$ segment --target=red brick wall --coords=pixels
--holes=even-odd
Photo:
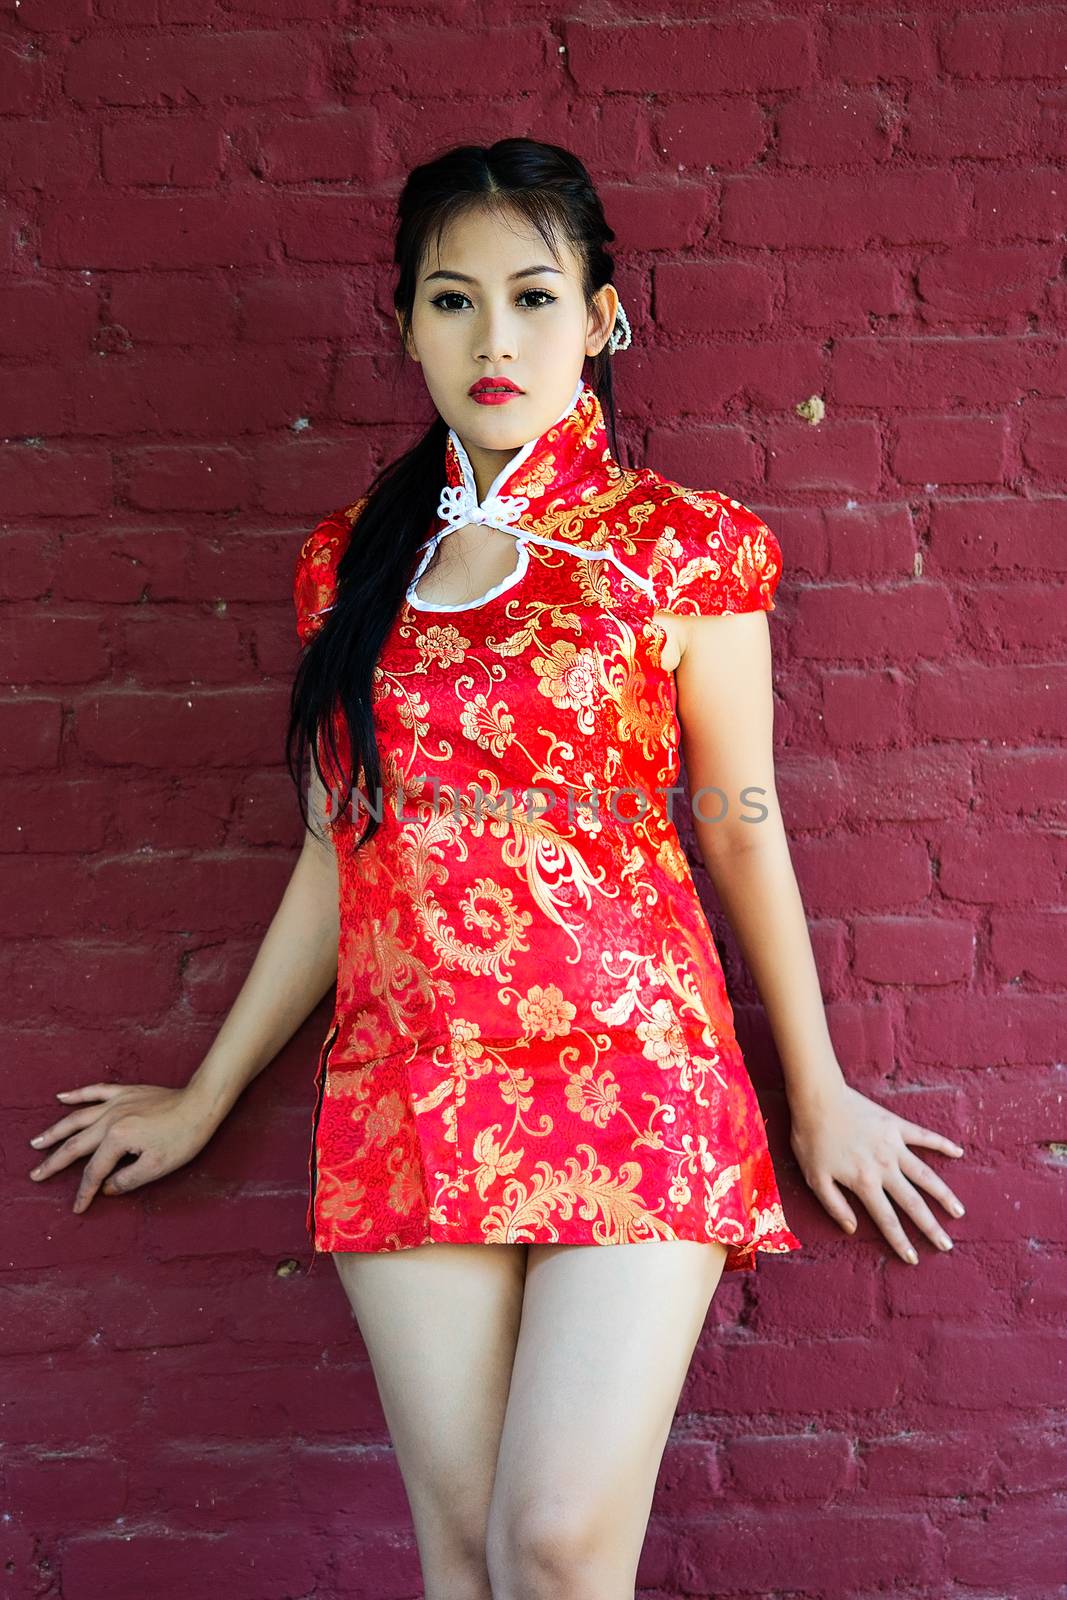
[[[291,867],[299,828],[280,745],[295,644],[289,589],[297,543],[427,416],[416,374],[394,388],[388,221],[403,172],[445,143],[528,131],[573,146],[599,179],[618,238],[619,284],[636,336],[616,371],[629,451],[682,481],[725,488],[762,512],[781,538],[787,566],[774,619],[781,791],[841,1064],[859,1088],[961,1140],[964,1162],[932,1157],[969,1207],[948,1258],[921,1241],[918,1270],[898,1261],[867,1217],[848,1241],[797,1179],[774,1064],[753,1038],[748,1052],[772,1126],[788,1213],[807,1249],[720,1288],[668,1444],[641,1571],[645,1596],[1051,1600],[1063,1578],[1064,1097],[1062,1083],[1065,613],[1067,13],[1062,6],[778,5],[611,7],[407,7],[328,0],[23,0],[6,15],[0,63],[0,504],[3,583],[5,1253],[5,1594],[80,1599],[418,1595],[410,1519],[362,1348],[332,1271],[306,1281],[303,1224],[310,1081],[326,1008],[254,1085],[196,1163],[132,1197],[69,1212],[81,1164],[35,1188],[26,1138],[56,1118],[54,1090],[104,1079],[183,1083],[237,992]]]

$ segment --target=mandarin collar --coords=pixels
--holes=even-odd
[[[473,467],[455,428],[449,428],[445,454],[445,482],[436,513],[441,525],[433,534],[436,542],[447,532],[470,523],[480,523],[522,536],[534,533],[542,505],[551,500],[578,501],[592,474],[611,458],[601,405],[595,390],[580,378],[567,406],[547,429],[519,449],[494,478],[483,500],[479,500]]]
[[[612,456],[599,397],[592,387],[580,378],[567,407],[546,430],[520,448],[505,464],[479,502],[473,466],[455,429],[449,429],[445,452],[445,483],[440,494],[435,532],[420,547],[422,555],[408,590],[409,600],[442,538],[473,522],[511,534],[520,546],[519,574],[525,570],[528,543],[554,548],[585,561],[605,561],[614,565],[651,599],[653,591],[651,578],[633,570],[614,549],[610,537],[598,537],[595,544],[585,542],[584,518],[559,515],[570,508],[577,510],[595,498],[606,477],[622,480],[626,474]],[[423,604],[423,609],[457,610]],[[537,530],[548,523],[551,535]]]

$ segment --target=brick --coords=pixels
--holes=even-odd
[[[737,426],[695,426],[684,429],[651,428],[649,432],[645,460],[666,477],[689,487],[729,485],[732,499],[744,495],[746,504],[755,509],[752,501],[762,487],[763,472],[762,460],[747,431]]]
[[[1017,905],[1021,903],[1039,905],[1058,899],[1061,875],[1067,863],[1067,840],[1057,833],[1003,828],[980,832],[973,829],[944,840],[939,850],[939,883],[944,893],[953,900],[974,904]]]
[[[609,26],[568,21],[563,33],[568,67],[575,83],[584,90],[594,81],[598,93],[611,90],[645,95],[659,93],[680,94],[735,90],[740,80],[751,90],[787,90],[809,82],[815,66],[815,43],[810,26],[801,18],[774,16],[755,22],[613,23]]]
[[[227,102],[256,106],[309,94],[315,86],[319,51],[311,37],[301,35],[298,49],[285,29],[226,31],[202,27],[183,30],[147,29],[124,36],[114,32],[87,32],[69,46],[64,71],[64,93],[74,102],[88,108],[103,106],[152,106],[161,102],[195,108]]]
[[[1002,496],[962,499],[939,495],[931,505],[929,539],[930,563],[937,571],[979,574],[999,572],[1026,573],[1045,571],[1052,573],[1067,571],[1067,542],[1060,537],[1067,511],[1067,499],[1052,495],[1031,500]]]
[[[901,673],[891,667],[880,671],[827,670],[821,677],[823,717],[828,735],[837,745],[854,745],[859,748],[877,746],[904,738],[911,694]]]
[[[882,80],[898,80],[905,83],[931,77],[936,69],[936,49],[931,18],[920,15],[908,17],[833,17],[829,23],[825,70],[830,75],[851,81],[876,83]]]
[[[911,906],[927,898],[932,883],[926,850],[888,832],[880,836],[872,832],[860,838],[838,836],[829,841],[799,842],[792,847],[793,860],[805,889],[806,902],[814,911],[848,911],[855,917],[865,911]]]
[[[1027,408],[1024,419],[1024,429],[1021,442],[1021,451],[1024,464],[1043,479],[1058,479],[1067,475],[1067,449],[1063,442],[1064,429],[1067,422],[1067,406],[1055,402],[1047,403],[1033,402]]]
[[[978,172],[973,179],[974,199],[973,225],[975,236],[987,242],[1026,239],[1055,242],[1061,238],[1067,221],[1067,196],[1060,169],[1053,165],[1043,167],[1026,160],[1012,169],[1006,163],[989,172]]]
[[[17,700],[6,698],[0,701],[0,759],[6,772],[26,772],[54,769],[58,764],[62,730],[62,709],[59,702],[39,695],[28,695]]]
[[[664,263],[656,267],[654,279],[658,325],[668,332],[683,332],[687,335],[762,329],[770,319],[774,285],[773,278],[763,265],[743,261],[722,261],[710,263]]]
[[[1054,78],[1059,74],[1056,65],[1067,52],[1067,21],[1054,11],[1026,9],[1016,14],[1000,17],[990,13],[957,16],[947,25],[942,43],[942,57],[947,70],[962,77],[999,78]]]
[[[939,584],[915,583],[871,592],[847,584],[808,589],[792,632],[791,646],[800,656],[835,660],[887,658],[901,662],[950,652],[956,634],[949,595]]]
[[[837,339],[830,360],[828,398],[840,405],[882,408],[906,407],[908,412],[965,404],[984,410],[1020,399],[1027,388],[1039,385],[1041,360],[1029,342],[1011,336],[949,336]]]
[[[98,309],[96,295],[79,287],[62,288],[52,285],[29,281],[0,287],[0,349],[4,355],[32,361],[66,352],[72,347],[86,347],[94,334]]]
[[[943,1323],[935,1322],[930,1327],[927,1348],[915,1372],[917,1399],[943,1403],[947,1399],[962,1412],[998,1405],[1026,1410],[1056,1406],[1063,1392],[1064,1358],[1062,1342],[1053,1331],[1029,1330],[1021,1336],[1016,1330],[991,1325],[974,1331],[954,1326],[950,1332]],[[977,1581],[974,1567],[970,1566],[967,1581]]]
[[[846,491],[856,493],[874,493],[881,479],[881,456],[878,431],[871,423],[857,419],[824,423],[816,430],[793,421],[788,427],[771,427],[767,430],[769,483],[774,490]]]
[[[725,1442],[722,1459],[730,1477],[732,1490],[755,1504],[793,1503],[847,1492],[857,1486],[858,1464],[850,1440],[845,1434],[830,1431],[815,1435],[731,1438]]]
[[[786,99],[777,109],[779,158],[792,165],[810,167],[836,166],[844,162],[884,160],[892,148],[892,122],[885,114],[881,98],[874,91],[835,86],[833,91],[818,90]]]
[[[156,268],[172,271],[179,269],[267,266],[280,221],[274,205],[244,190],[233,198],[180,194],[104,194],[88,204],[73,201],[47,218],[41,229],[41,256],[47,266],[61,269],[134,270]]]
[[[983,247],[970,241],[965,245],[931,255],[921,262],[916,276],[919,297],[926,314],[937,319],[970,322],[977,317],[1004,318],[1037,313],[1045,294],[1055,252],[1035,245]]]
[[[900,481],[939,487],[941,483],[999,485],[1009,478],[1010,439],[1006,417],[998,416],[911,417],[900,424],[895,445],[890,454],[891,469]]]
[[[1067,625],[1059,595],[1054,587],[1043,581],[1006,583],[1000,584],[991,581],[976,590],[969,598],[967,609],[969,630],[980,651],[1010,651],[1018,657],[1029,654],[1060,651],[1067,642]]]
[[[796,403],[796,395],[822,391],[824,359],[814,341],[763,340],[746,340],[729,344],[713,341],[702,344],[700,362],[689,360],[685,352],[661,350],[642,352],[635,363],[635,386],[639,379],[653,413],[671,401],[667,414],[676,417],[690,412],[702,417],[713,414],[741,393],[760,398],[758,403],[772,410]]]
[[[1015,743],[1061,736],[1065,730],[1064,710],[1067,705],[1067,672],[1063,667],[1020,664],[1011,667],[965,662],[941,667],[919,667],[914,700],[915,725],[926,737],[1000,739]]]
[[[938,1499],[961,1497],[993,1491],[997,1478],[989,1450],[989,1442],[980,1431],[969,1431],[965,1426],[950,1433],[925,1434],[909,1430],[907,1434],[874,1436],[863,1440],[864,1488],[869,1495],[920,1497]]]
[[[325,114],[308,117],[277,119],[262,129],[259,139],[263,175],[271,182],[289,184],[313,181],[346,182],[354,180],[363,183],[379,181],[388,176],[381,156],[380,114],[371,105],[348,107],[333,107]]]
[[[874,256],[864,254],[842,258],[803,257],[794,261],[785,259],[786,294],[784,310],[791,324],[820,329],[824,326],[827,300],[833,300],[835,321],[840,327],[866,329],[872,316],[886,316],[903,313],[907,300],[903,275],[894,262]]]
[[[121,1532],[88,1538],[75,1535],[65,1540],[61,1567],[64,1587],[74,1593],[106,1593],[114,1600],[135,1600],[167,1583],[185,1592],[209,1593],[224,1570],[232,1600],[282,1600],[320,1588],[333,1564],[328,1541],[295,1538],[283,1527],[270,1531],[262,1527],[196,1535],[199,1529],[170,1534],[143,1531],[134,1540]],[[403,1590],[381,1588],[382,1598],[403,1594]]]
[[[1042,1064],[1058,1058],[1062,1046],[1056,1025],[1057,1005],[1055,998],[1009,992],[998,994],[916,996],[906,1004],[906,1028],[913,1062],[968,1069],[996,1066],[1016,1067],[1027,1063]]]
[[[164,185],[170,188],[212,187],[217,183],[225,168],[227,146],[221,125],[201,122],[196,114],[166,119],[126,117],[102,130],[101,164],[107,183],[117,188],[127,185]]]
[[[937,161],[1004,158],[1024,149],[1029,120],[1017,93],[1009,87],[941,85],[912,89],[903,118],[903,147],[919,159]]]
[[[816,1538],[812,1517],[750,1513],[730,1516],[728,1529],[719,1518],[696,1520],[678,1536],[682,1549],[692,1554],[690,1570],[709,1586],[708,1593],[731,1592],[741,1586],[760,1585],[762,1594],[786,1588],[802,1570],[805,1584],[817,1594],[850,1593],[854,1585],[878,1583],[898,1595],[904,1582],[931,1581],[941,1542],[929,1519],[887,1508],[876,1515],[864,1515],[846,1504],[823,1510],[819,1519],[820,1537]]]
[[[969,923],[938,918],[874,918],[857,921],[854,931],[854,970],[858,976],[871,983],[924,986],[964,982],[972,977],[975,957],[975,929]]]
[[[770,142],[770,130],[763,112],[754,94],[725,93],[720,97],[679,100],[668,98],[655,106],[652,121],[653,137],[659,152],[683,169],[740,169],[756,159]]]
[[[29,41],[23,39],[6,48],[0,56],[0,113],[25,116],[44,109],[45,89],[44,57],[34,51]]]
[[[968,817],[974,793],[968,752],[940,745],[925,747],[915,742],[909,748],[858,753],[842,769],[843,802],[841,815],[854,827],[866,822],[903,822]]]
[[[994,815],[1018,816],[1041,821],[1063,819],[1067,814],[1067,750],[1059,749],[1026,748],[1017,750],[982,751],[975,767],[983,809]]]
[[[238,306],[233,290],[224,284],[211,281],[208,276],[154,270],[116,274],[112,280],[108,300],[110,326],[121,330],[135,346],[182,345],[198,342],[218,344],[232,340],[237,332]],[[264,280],[256,280],[242,297],[244,307],[259,294]]]
[[[49,448],[42,445],[7,444],[0,461],[0,496],[7,517],[71,517],[103,511],[111,501],[113,490],[112,465],[105,451],[91,447]]]
[[[722,237],[731,244],[784,248],[788,247],[853,249],[873,243],[898,245],[950,241],[968,234],[969,207],[954,172],[882,172],[860,177],[823,178],[801,174],[755,176],[746,174],[727,175],[723,180]]]
[[[990,936],[990,957],[998,980],[1002,982],[1057,985],[1067,967],[1067,914],[1056,910],[1027,910],[1019,912],[1002,911],[998,909],[991,915]]]

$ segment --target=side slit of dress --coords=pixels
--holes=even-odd
[[[325,1095],[329,1056],[340,1029],[337,1023],[329,1033],[321,1052],[317,1076],[315,1105],[313,1114],[309,1163],[309,1198],[305,1229],[312,1233],[314,1227],[314,1216],[318,1176],[317,1165],[317,1132]],[[308,1275],[313,1270],[320,1253],[313,1250]]]

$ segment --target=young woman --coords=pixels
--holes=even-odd
[[[856,1229],[850,1188],[902,1260],[918,1261],[893,1203],[937,1246],[951,1245],[921,1191],[958,1216],[963,1206],[912,1146],[960,1156],[948,1137],[899,1117],[848,1085],[832,1046],[774,785],[769,623],[782,562],[775,535],[738,500],[619,465],[614,439],[612,355],[631,335],[612,280],[611,231],[582,162],[557,146],[514,139],[452,150],[411,173],[399,203],[395,303],[403,350],[420,367],[437,416],[425,435],[353,502],[320,521],[299,551],[294,590],[302,653],[294,685],[288,751],[307,827],[302,854],[249,977],[210,1052],[184,1089],[100,1084],[68,1091],[77,1108],[35,1141],[56,1147],[39,1170],[44,1177],[89,1154],[75,1207],[140,1186],[189,1160],[331,986],[337,995],[316,1078],[307,1220],[314,1252],[331,1253],[370,1355],[412,1510],[428,1600],[631,1595],[659,1466],[686,1371],[720,1275],[801,1245],[787,1223],[719,963],[671,814],[683,750],[698,846],[764,1000],[786,1081],[793,1152],[810,1187],[842,1230]]]

